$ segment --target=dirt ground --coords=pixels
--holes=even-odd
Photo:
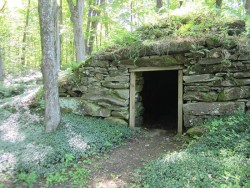
[[[130,140],[127,144],[120,147],[111,152],[107,157],[104,157],[95,163],[92,167],[92,176],[89,187],[92,188],[104,188],[133,187],[136,176],[136,172],[146,163],[159,157],[168,151],[173,151],[179,148],[183,144],[179,141],[176,141],[175,137],[176,133],[173,131],[167,131],[156,129],[152,130],[148,130],[144,129],[140,134]]]

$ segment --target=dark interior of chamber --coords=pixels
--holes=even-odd
[[[141,93],[144,110],[143,115],[143,126],[149,129],[158,129],[173,130],[177,130],[178,116],[178,71],[153,71],[149,72],[143,72],[144,83],[142,92]]]

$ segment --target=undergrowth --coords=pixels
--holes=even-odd
[[[249,17],[244,17],[240,14],[234,12],[229,9],[220,9],[212,8],[208,6],[201,3],[196,3],[189,7],[184,6],[179,9],[169,11],[163,14],[159,14],[153,22],[149,23],[145,23],[134,31],[130,32],[124,28],[113,31],[112,37],[103,46],[105,52],[113,51],[120,48],[124,47],[128,47],[141,46],[142,43],[146,45],[152,41],[166,39],[171,39],[176,38],[176,40],[187,37],[202,38],[210,37],[216,35],[217,38],[224,38],[230,35],[238,35],[246,30],[245,34],[249,34]],[[246,20],[247,24],[244,24]]]
[[[6,86],[3,85],[5,84],[0,83],[0,99],[11,97],[17,95],[18,95],[24,92],[25,86],[24,84],[18,84]]]
[[[250,154],[250,114],[237,114],[234,115],[223,117],[219,119],[215,119],[206,123],[208,130],[200,139],[189,144],[187,148],[176,152],[166,154],[165,156],[146,165],[141,174],[141,178],[137,186],[148,187],[156,187],[160,188],[167,187],[222,187],[220,188],[229,187],[250,187],[250,162],[249,158]]]
[[[5,161],[1,166],[0,176],[8,175],[8,171],[13,171],[17,179],[28,184],[32,184],[37,178],[42,176],[47,177],[47,184],[57,183],[64,180],[68,180],[73,181],[73,179],[87,176],[88,170],[84,168],[76,168],[77,161],[84,159],[85,160],[90,156],[100,153],[106,152],[118,145],[122,143],[124,139],[128,138],[135,134],[135,132],[124,126],[113,124],[107,121],[100,119],[88,117],[84,117],[72,114],[63,114],[61,124],[57,131],[50,133],[45,133],[44,126],[40,120],[36,121],[32,121],[28,119],[29,117],[24,114],[19,115],[15,114],[12,115],[1,111],[0,116],[1,121],[0,125],[0,129],[6,132],[0,139],[0,154],[2,157],[7,156],[11,156],[14,160]],[[66,172],[68,178],[60,180]],[[8,126],[8,121],[12,121],[12,126]],[[12,132],[12,136],[8,134],[8,131]],[[67,171],[69,167],[71,171]]]

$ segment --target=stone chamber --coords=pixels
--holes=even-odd
[[[172,41],[166,40],[156,41],[148,45],[143,45],[136,49],[124,48],[110,51],[100,52],[89,59],[70,75],[61,79],[59,87],[61,108],[65,111],[70,111],[82,115],[100,117],[118,123],[131,126],[145,126],[151,128],[178,129],[179,133],[183,130],[180,125],[187,129],[193,126],[202,124],[204,120],[212,116],[220,116],[237,110],[241,112],[250,112],[250,46],[248,41],[235,42],[234,36],[230,39],[225,40],[223,39],[219,40],[212,38],[208,38],[200,40],[190,40]]]

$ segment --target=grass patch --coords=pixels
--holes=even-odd
[[[52,184],[54,182],[61,182],[58,173],[62,175],[67,172],[67,178],[63,180],[72,180],[82,177],[88,173],[87,169],[74,167],[79,159],[87,158],[94,154],[108,151],[118,145],[122,143],[123,140],[130,137],[135,134],[135,132],[124,126],[113,124],[107,121],[100,119],[80,116],[72,114],[62,114],[62,122],[58,130],[52,133],[45,133],[42,121],[36,115],[26,114],[8,114],[1,111],[0,114],[0,128],[2,132],[0,136],[0,155],[2,159],[7,158],[0,166],[0,176],[2,180],[7,179],[2,176],[15,174],[17,179],[30,184],[34,182],[38,177],[45,176],[48,178],[48,184]],[[69,167],[71,171],[67,171]]]
[[[242,187],[250,187],[250,162],[249,158],[250,154],[250,114],[236,114],[233,115],[216,119],[206,123],[207,131],[200,139],[189,144],[187,148],[180,150],[182,151],[166,154],[165,156],[146,165],[141,174],[141,179],[137,186],[148,187],[156,187],[160,188],[167,187]]]

